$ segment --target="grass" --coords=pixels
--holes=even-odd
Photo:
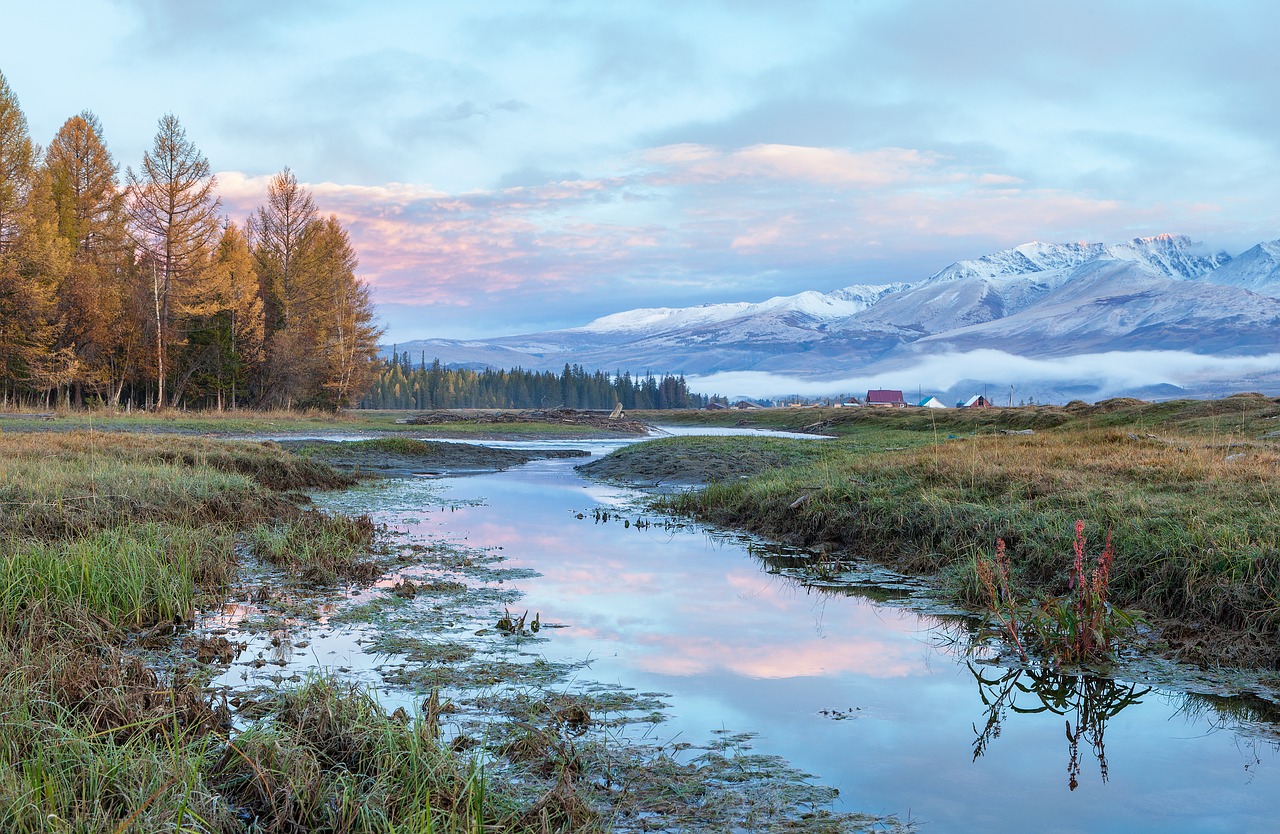
[[[392,831],[423,832],[536,831],[544,820],[542,813],[528,821],[529,807],[484,775],[479,761],[453,754],[441,741],[434,714],[387,714],[367,691],[329,676],[315,676],[304,684],[281,692],[273,709],[274,719],[251,728],[232,742],[212,772],[223,792],[238,806],[256,814],[261,831],[379,832]],[[579,800],[545,803],[547,830],[566,831],[588,830],[592,815]]]
[[[663,483],[703,483],[736,479],[747,473],[791,465],[801,465],[821,460],[825,453],[818,442],[759,437],[689,437],[685,438],[664,438],[624,447],[605,457],[580,467],[585,474],[605,479],[618,478],[655,485]]]
[[[235,563],[233,534],[225,524],[196,529],[165,523],[131,523],[68,540],[47,541],[10,539],[0,557],[0,631],[14,628],[24,620],[33,606],[51,605],[84,611],[115,625],[137,627],[162,621],[181,622],[190,617],[199,588],[216,588],[227,583]]]
[[[51,411],[31,410],[6,413],[0,421],[0,430],[12,433],[24,432],[53,433],[64,431],[106,431],[115,433],[213,435],[296,435],[365,434],[486,438],[493,437],[599,437],[603,432],[589,427],[556,423],[499,423],[464,421],[427,426],[407,425],[399,422],[420,413],[416,410],[372,410],[350,409],[337,413],[317,411],[185,411],[170,409],[156,412],[61,408]],[[473,410],[478,414],[492,414],[496,409]],[[470,411],[458,409],[457,413],[465,415]]]
[[[272,444],[215,442],[201,438],[123,435],[86,432],[59,433],[0,433],[0,527],[11,536],[54,537],[105,529],[136,521],[167,521],[193,524],[274,517],[286,511],[278,490],[334,487],[354,483],[354,479],[320,463],[294,457]]]
[[[331,515],[310,509],[292,519],[282,522],[258,522],[247,532],[246,538],[251,550],[260,557],[273,564],[287,566],[304,580],[312,582],[328,582],[339,576],[370,579],[378,574],[379,568],[366,557],[374,543],[376,529],[368,516],[351,517]]]
[[[1005,540],[1014,584],[1027,598],[1064,594],[1068,591],[1070,561],[1062,557],[1077,518],[1113,534],[1115,558],[1109,581],[1114,603],[1147,612],[1182,658],[1208,664],[1280,668],[1280,525],[1275,484],[1280,465],[1280,444],[1264,435],[1277,429],[1280,402],[1256,395],[1216,401],[1145,406],[1126,402],[1060,409],[1069,418],[1052,428],[1029,434],[994,434],[990,427],[1036,420],[1041,409],[1026,409],[1027,414],[982,418],[985,430],[959,435],[950,422],[937,431],[918,416],[860,418],[877,421],[822,447],[824,458],[807,464],[766,470],[747,480],[714,484],[701,491],[662,499],[664,507],[715,523],[749,529],[790,543],[849,553],[913,573],[939,575],[951,595],[979,607],[986,596],[977,574],[978,558]],[[855,444],[884,430],[900,432],[904,425],[915,426],[916,444],[893,452],[867,452]]]

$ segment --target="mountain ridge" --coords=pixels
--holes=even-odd
[[[1260,243],[1233,259],[1225,252],[1211,252],[1183,235],[1155,235],[1118,244],[1032,242],[952,264],[918,281],[852,285],[824,293],[812,290],[762,301],[635,309],[606,315],[575,328],[478,340],[418,339],[398,347],[447,363],[556,370],[569,363],[592,369],[707,375],[747,371],[767,372],[802,379],[837,378],[858,367],[871,374],[937,354],[994,348],[1019,357],[1062,357],[1090,352],[1173,351],[1226,356],[1280,354],[1280,240]]]

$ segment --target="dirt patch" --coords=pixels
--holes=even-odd
[[[476,425],[538,423],[590,427],[615,433],[645,435],[651,427],[640,421],[627,419],[624,412],[615,417],[611,412],[570,409],[553,409],[551,410],[501,411],[473,413],[463,413],[447,410],[437,410],[425,412],[401,422],[408,425],[442,425],[456,423],[470,423]]]
[[[363,475],[384,476],[401,476],[411,474],[451,474],[499,471],[537,459],[584,457],[590,454],[582,450],[517,449],[494,448],[473,444],[427,441],[404,438],[387,438],[374,440],[346,442],[318,440],[280,440],[279,445],[302,457],[320,461],[339,469]]]

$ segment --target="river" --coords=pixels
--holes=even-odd
[[[689,525],[673,526],[638,508],[639,492],[586,480],[574,470],[580,459],[543,460],[495,474],[390,481],[370,500],[375,518],[415,540],[446,539],[505,556],[504,567],[519,569],[499,583],[506,594],[521,593],[515,609],[550,625],[530,650],[552,661],[588,662],[575,676],[668,695],[667,720],[649,731],[656,737],[703,742],[715,731],[754,732],[754,750],[778,755],[840,791],[835,810],[888,814],[915,821],[922,831],[1159,832],[1264,832],[1280,826],[1280,783],[1273,709],[1263,701],[1236,699],[1214,703],[1167,688],[1078,677],[1010,673],[957,648],[954,635],[965,630],[956,620],[871,598],[910,592],[909,580],[889,595],[811,586],[789,572],[785,556],[774,558],[758,542]],[[369,632],[334,626],[308,635],[306,649],[273,664],[277,677],[314,664],[337,666],[395,696],[379,679],[388,658],[366,652]],[[566,442],[551,445],[605,454],[620,441]],[[223,678],[247,681],[254,671],[239,663]],[[334,505],[351,509],[349,497],[335,496]]]

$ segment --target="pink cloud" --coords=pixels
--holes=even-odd
[[[913,258],[951,238],[973,241],[972,255],[1033,239],[1120,239],[1138,228],[1179,228],[1179,221],[1211,222],[1218,208],[1209,204],[1138,205],[1069,192],[1030,188],[1006,171],[976,170],[938,153],[891,147],[865,151],[773,144],[727,149],[687,144],[657,147],[629,160],[630,171],[618,176],[555,181],[535,186],[450,194],[425,186],[395,182],[381,185],[308,184],[322,212],[335,214],[351,233],[361,260],[359,274],[373,286],[376,301],[414,305],[481,309],[559,297],[599,295],[602,306],[625,284],[633,294],[683,288],[723,288],[726,281],[762,275],[784,275],[800,289],[821,288],[804,284],[810,270],[827,276],[860,261]],[[234,215],[245,217],[264,199],[270,177],[224,172],[217,175],[225,207]]]

